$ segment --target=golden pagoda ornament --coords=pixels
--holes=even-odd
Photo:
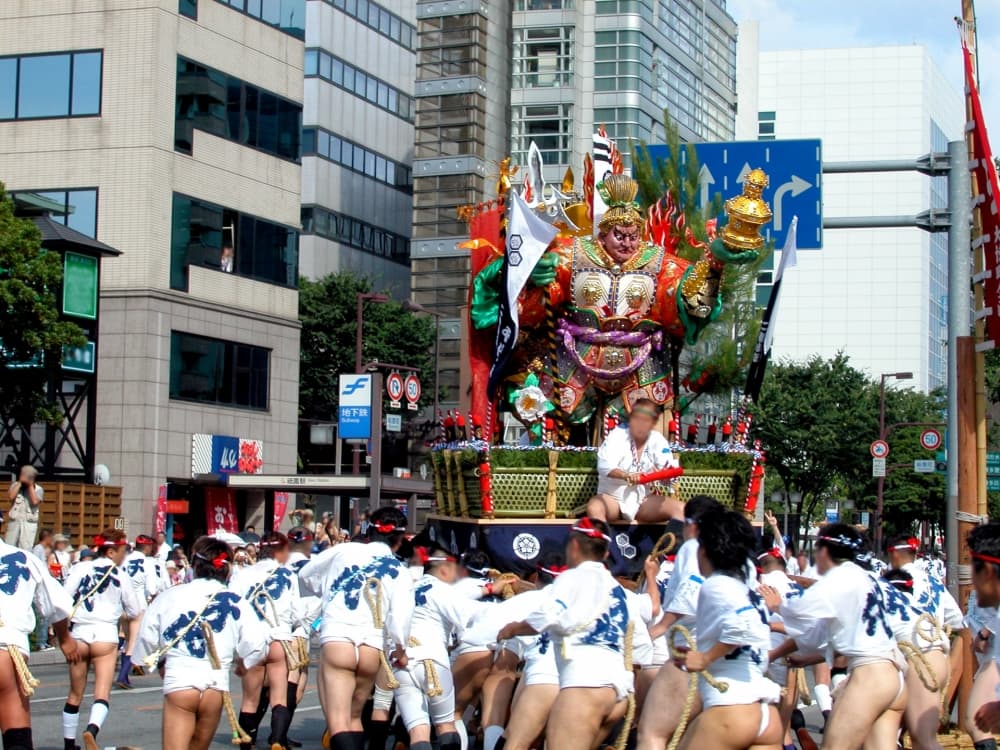
[[[721,239],[727,247],[735,251],[756,250],[763,246],[764,240],[760,234],[762,226],[771,221],[772,215],[770,207],[762,197],[763,190],[769,185],[768,177],[762,169],[758,168],[749,172],[745,178],[742,194],[725,201],[725,212],[730,220],[720,233]]]

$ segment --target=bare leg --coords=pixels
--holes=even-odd
[[[639,721],[637,750],[663,750],[678,726],[688,689],[689,674],[679,670],[671,661],[667,661],[661,668],[646,697],[646,704],[656,710],[646,710]],[[700,710],[700,698],[696,696],[691,716],[696,715]]]
[[[1000,671],[995,661],[991,658],[985,662],[976,674],[967,704],[967,712],[964,718],[964,727],[974,742],[989,739],[992,735],[979,729],[976,725],[973,717],[980,707],[986,703],[996,700],[997,688],[1000,683]]]
[[[663,523],[672,519],[683,520],[685,504],[678,498],[674,496],[648,495],[638,508],[635,520],[639,523]]]
[[[265,673],[265,666],[259,664],[247,670],[242,678],[242,697],[240,713],[255,713],[259,707],[259,700],[264,681]]]
[[[543,733],[552,707],[559,694],[559,685],[526,685],[520,688],[512,706],[511,717],[505,732],[506,741],[505,750],[528,750],[531,746]]]
[[[456,694],[456,718],[461,719],[466,708],[478,699],[483,686],[492,666],[493,656],[492,652],[484,650],[462,654],[456,658],[452,668]]]
[[[636,726],[641,718],[642,709],[645,704],[646,698],[655,679],[661,668],[659,667],[640,668],[635,677],[635,688],[636,714],[635,718]]]
[[[23,694],[11,659],[7,651],[3,649],[0,653],[0,731],[22,728],[30,728],[31,724],[28,699]]]
[[[608,522],[613,522],[621,519],[621,512],[619,503],[616,499],[608,495],[603,494],[593,496],[588,502],[586,512],[587,516]]]
[[[824,750],[855,750],[862,745],[867,750],[894,750],[902,708],[905,704],[905,689],[900,690],[899,672],[894,665],[888,662],[880,662],[859,667],[854,669],[839,698],[835,703],[822,746]],[[884,714],[888,720],[881,721]],[[869,744],[869,737],[875,744]]]
[[[211,744],[220,722],[223,703],[222,693],[211,689],[204,691],[201,695],[197,713],[197,720],[194,735],[191,742],[191,750],[208,750]]]
[[[199,691],[194,688],[165,694],[162,722],[163,750],[207,750],[218,726],[221,713],[222,700],[221,693],[213,690]]]
[[[925,687],[915,667],[911,666],[906,675],[906,682],[908,695],[904,715],[905,727],[911,737],[913,750],[941,750],[941,746],[937,739],[937,734],[941,717],[941,695],[940,690],[932,692]],[[937,649],[924,654],[932,668],[934,677],[940,687],[944,687],[950,671],[950,663],[947,655]]]
[[[613,688],[568,688],[560,691],[552,708],[546,732],[546,750],[587,750],[593,746],[597,739],[605,719],[619,702]]]
[[[516,671],[518,664],[518,659],[515,653],[502,648],[498,653],[492,669],[484,684],[482,692],[482,713],[484,726],[505,726],[507,722],[508,711],[516,680]]]

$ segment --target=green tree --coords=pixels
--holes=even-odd
[[[0,367],[4,371],[0,380],[0,416],[6,425],[27,426],[37,422],[57,423],[65,417],[61,408],[46,398],[45,378],[39,376],[39,367],[26,367],[25,363],[35,363],[48,368],[58,368],[63,347],[84,345],[85,337],[79,326],[61,319],[56,293],[62,281],[62,260],[60,254],[42,249],[40,232],[32,221],[15,216],[13,202],[0,182],[0,308],[5,312],[0,318]]]
[[[346,273],[330,274],[316,282],[302,277],[299,287],[299,315],[302,323],[300,365],[300,416],[306,420],[336,421],[338,402],[338,381],[340,373],[354,373],[357,324],[357,295],[372,292],[369,280]],[[424,406],[433,401],[433,361],[432,352],[435,334],[434,321],[426,316],[410,312],[398,301],[390,301],[382,303],[366,302],[363,319],[363,362],[374,360],[416,367],[424,388],[421,401]],[[307,462],[310,455],[307,440],[300,440],[300,453]]]
[[[745,381],[747,368],[751,362],[760,325],[760,317],[755,298],[755,286],[760,268],[773,251],[770,246],[763,248],[756,261],[742,265],[728,264],[725,270],[721,290],[723,312],[703,333],[697,345],[688,349],[685,360],[691,382],[699,383],[696,394],[729,395],[734,388],[741,388]],[[699,164],[694,149],[687,149],[686,163],[681,163],[680,155],[683,149],[678,129],[665,110],[664,123],[670,158],[654,162],[645,143],[633,145],[634,176],[640,186],[639,199],[645,211],[668,193],[673,204],[684,214],[684,225],[699,242],[708,241],[707,221],[719,218],[724,224],[722,195],[717,193],[708,206],[699,207],[695,198],[699,193]],[[685,240],[681,241],[677,250],[679,256],[691,261],[699,260],[703,251]],[[693,398],[682,401],[682,410],[686,410]]]
[[[846,356],[840,353],[829,361],[817,356],[803,363],[789,362],[772,363],[767,370],[760,401],[755,411],[754,431],[768,453],[767,470],[778,478],[768,486],[802,493],[802,499],[794,509],[804,524],[816,519],[826,500],[848,498],[854,500],[858,509],[875,509],[877,481],[871,476],[870,442],[879,436],[879,383],[851,366]],[[888,462],[892,469],[884,482],[884,536],[911,530],[918,520],[940,521],[944,503],[944,479],[938,474],[916,474],[912,469],[913,460],[934,457],[919,445],[921,426],[892,427],[901,423],[940,423],[943,405],[939,394],[928,395],[908,389],[890,388],[886,390],[886,422],[891,450]]]

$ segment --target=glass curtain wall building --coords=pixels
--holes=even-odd
[[[410,243],[413,203],[412,171],[416,104],[413,94],[417,39],[415,3],[375,2],[371,0],[307,0],[303,150],[301,274],[317,279],[333,272],[347,271],[369,278],[374,288],[400,298],[410,295]]]
[[[513,70],[511,151],[518,163],[524,163],[531,140],[540,147],[549,181],[558,181],[568,165],[578,174],[584,154],[590,150],[592,133],[602,124],[618,142],[628,167],[631,160],[629,143],[664,141],[663,112],[667,109],[687,141],[716,141],[733,139],[735,123],[736,26],[721,0],[517,0],[513,16]]]

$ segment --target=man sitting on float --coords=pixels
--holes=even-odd
[[[623,520],[641,523],[661,523],[674,518],[683,520],[683,503],[660,484],[643,484],[643,475],[679,465],[664,436],[654,428],[660,419],[660,408],[651,399],[641,399],[633,404],[627,427],[621,426],[610,431],[597,453],[598,480],[598,494],[591,498],[587,507],[587,516],[609,522]]]

